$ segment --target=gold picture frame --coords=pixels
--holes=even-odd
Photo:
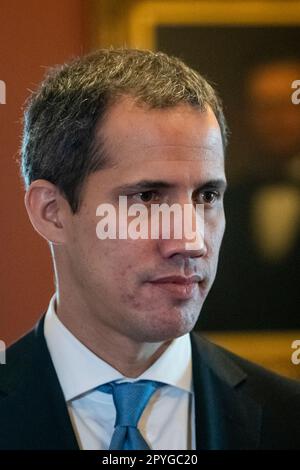
[[[150,49],[155,50],[156,46],[155,35],[155,28],[159,25],[249,25],[300,25],[300,2],[296,0],[264,0],[260,1],[252,0],[243,1],[235,0],[129,0],[89,0],[88,13],[88,23],[89,49],[112,46],[117,47],[124,46]]]

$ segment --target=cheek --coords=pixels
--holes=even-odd
[[[97,240],[93,250],[95,255],[91,255],[93,263],[96,259],[97,264],[97,268],[104,276],[104,281],[108,283],[112,278],[120,287],[125,286],[131,283],[135,280],[135,267],[141,262],[144,250],[140,250],[138,242],[129,242],[126,240]]]
[[[219,249],[222,242],[225,230],[226,224],[225,216],[224,212],[224,210],[220,216],[220,218],[216,232],[217,241]]]
[[[140,298],[135,291],[132,291],[132,292],[128,289],[124,290],[121,290],[121,296],[120,294],[121,303],[124,305],[131,305],[134,309],[139,310],[145,307],[144,306],[144,305]]]
[[[225,229],[225,217],[224,210],[220,210],[212,217],[207,219],[207,224],[205,228],[210,254],[213,256],[217,255],[220,248],[224,233]]]
[[[117,296],[126,291],[132,292],[136,277],[134,276],[135,266],[142,257],[146,247],[142,247],[136,242],[130,242],[126,240],[100,240],[97,236],[96,229],[97,223],[96,219],[91,222],[91,217],[78,217],[74,222],[69,233],[68,254],[72,264],[72,270],[81,283],[86,283],[93,289],[99,290],[103,294],[106,292]]]

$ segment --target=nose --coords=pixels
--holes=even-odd
[[[184,257],[196,258],[197,257],[204,257],[207,252],[207,248],[203,238],[197,234],[195,239],[192,243],[188,240],[182,239],[183,240],[175,239],[159,239],[159,248],[161,255],[165,258],[169,258],[175,255],[180,255]]]
[[[158,241],[158,246],[162,257],[169,258],[176,255],[180,255],[184,257],[191,257],[193,258],[206,256],[207,252],[207,244],[204,235],[204,205],[183,204],[182,209],[182,219],[177,221],[174,215],[173,223],[170,227],[170,236],[165,238],[161,236]],[[182,226],[182,230],[177,230]]]

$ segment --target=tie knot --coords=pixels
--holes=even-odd
[[[149,400],[156,390],[164,384],[155,381],[145,380],[141,380],[136,382],[131,382],[117,383],[113,382],[100,386],[98,390],[107,393],[112,393],[116,411],[116,421],[115,426],[122,426],[137,427],[138,422]]]

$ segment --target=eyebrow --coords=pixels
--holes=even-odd
[[[119,186],[114,189],[115,193],[145,192],[151,190],[160,189],[171,189],[175,187],[175,184],[170,183],[162,180],[143,180],[135,182]],[[226,180],[222,179],[213,179],[203,183],[197,184],[197,190],[215,189],[226,192],[225,191],[227,188],[227,184]]]

